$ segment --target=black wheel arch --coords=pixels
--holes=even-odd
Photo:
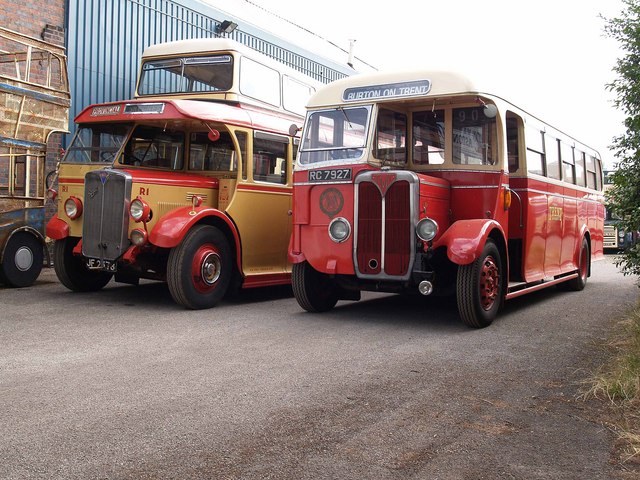
[[[11,239],[17,234],[22,233],[27,233],[31,235],[36,238],[43,248],[44,256],[47,265],[49,265],[51,261],[50,253],[47,247],[46,240],[42,233],[36,229],[32,227],[28,226],[22,226],[11,231],[11,233],[5,238],[3,242],[0,246],[0,264],[4,259],[5,251],[6,247]]]

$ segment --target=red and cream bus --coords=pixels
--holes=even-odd
[[[143,278],[167,281],[173,300],[189,309],[212,308],[231,287],[255,287],[290,283],[291,266],[286,253],[291,231],[292,164],[298,144],[291,123],[302,123],[305,102],[317,86],[315,81],[227,38],[176,42],[148,47],[143,56],[135,100],[89,106],[76,117],[77,131],[59,168],[59,212],[47,225],[47,235],[54,239],[54,266],[59,280],[73,291],[99,290],[111,280],[135,284]]]
[[[340,299],[359,300],[361,290],[385,292],[455,293],[460,317],[470,327],[485,327],[493,321],[503,301],[552,285],[582,291],[590,274],[591,261],[603,256],[603,179],[599,153],[499,97],[477,89],[467,78],[453,73],[418,71],[359,75],[339,80],[319,90],[309,102],[294,174],[293,231],[289,254],[293,265],[292,281],[295,296],[302,309],[313,312],[330,310]]]

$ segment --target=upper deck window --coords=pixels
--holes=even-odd
[[[286,75],[283,75],[283,106],[285,110],[304,116],[306,104],[310,96],[314,93],[315,89]]]
[[[484,107],[453,108],[453,163],[464,165],[494,165],[497,161],[497,137],[496,118],[486,116]]]
[[[280,93],[280,75],[278,71],[266,66],[246,57],[242,57],[240,63],[240,91],[242,94],[264,102],[274,106],[280,106],[281,102]]]
[[[230,90],[233,83],[233,56],[226,54],[216,55],[193,57],[184,57],[147,61],[143,62],[138,90],[139,95],[153,95],[175,93],[213,92]]]

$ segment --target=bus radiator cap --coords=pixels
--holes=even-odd
[[[430,281],[424,280],[422,281],[421,281],[418,287],[419,293],[425,296],[426,296],[430,295],[433,291],[433,285]]]

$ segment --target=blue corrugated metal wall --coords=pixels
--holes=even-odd
[[[323,82],[331,81],[353,73],[350,68],[305,51],[249,24],[244,25],[241,19],[231,18],[225,13],[195,0],[68,0],[68,31],[67,50],[72,101],[71,119],[75,117],[82,109],[90,104],[132,98],[140,59],[144,48],[152,44],[182,39],[214,37],[217,25],[227,19],[235,21],[240,26],[229,37],[264,53]]]

